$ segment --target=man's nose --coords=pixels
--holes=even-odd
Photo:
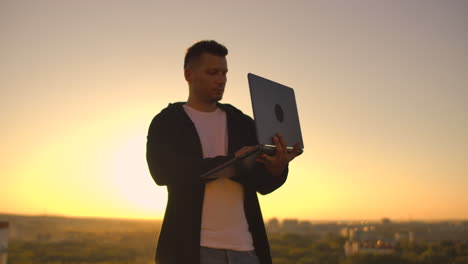
[[[217,78],[217,82],[220,83],[225,83],[227,79],[226,75],[221,73],[222,74],[218,74]]]

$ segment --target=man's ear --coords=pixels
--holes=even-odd
[[[191,76],[192,72],[191,69],[187,68],[185,69],[184,70],[184,76],[187,82],[190,83],[191,81]]]

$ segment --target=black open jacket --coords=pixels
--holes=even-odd
[[[166,264],[199,263],[200,257],[200,241],[201,219],[205,187],[205,180],[201,180],[199,176],[204,172],[232,158],[235,152],[244,146],[257,145],[255,125],[252,119],[231,105],[225,104],[218,104],[226,113],[228,132],[228,156],[203,159],[201,144],[195,126],[182,107],[182,102],[171,104],[154,117],[149,128],[147,139],[147,160],[150,172],[157,185],[167,186],[168,194],[168,201],[156,251],[156,264]],[[256,163],[253,170],[238,170],[238,174],[232,179],[242,184],[244,188],[244,209],[256,252],[262,264],[272,264],[269,246],[260,207],[256,193],[267,194],[279,188],[287,178],[288,170],[280,177],[274,177],[267,172],[262,164]]]

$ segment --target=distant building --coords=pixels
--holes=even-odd
[[[341,229],[340,232],[342,236],[349,239],[349,240],[356,241],[373,241],[384,240],[384,238],[381,234],[377,232],[375,226],[365,226],[361,227],[346,227]]]
[[[299,224],[299,229],[301,230],[302,234],[311,234],[313,230],[313,229],[312,225],[310,221],[300,221]]]
[[[396,232],[394,236],[396,242],[397,241],[403,241],[405,240],[410,242],[414,242],[414,236],[413,232],[409,231],[407,232]]]
[[[0,222],[0,264],[5,264],[7,263],[8,245],[8,234],[9,222],[1,221]]]
[[[349,240],[345,242],[345,255],[348,256],[355,254],[361,253],[382,254],[391,254],[395,253],[394,245],[388,242],[382,242],[381,240],[375,241],[353,241]]]
[[[349,238],[350,236],[350,232],[351,232],[350,228],[346,227],[345,227],[341,229],[340,232],[341,236],[345,238]]]
[[[282,230],[284,233],[295,234],[301,234],[301,231],[299,227],[299,223],[298,219],[284,219],[282,223]]]
[[[281,228],[279,220],[277,218],[273,218],[269,220],[266,225],[266,228],[269,233],[279,233]]]
[[[468,231],[462,230],[434,230],[430,229],[426,231],[418,231],[412,232],[412,234],[413,240],[429,242],[430,243],[440,243],[444,241],[459,241],[468,242]]]
[[[390,218],[382,218],[381,223],[383,225],[387,225],[391,224],[391,222]]]

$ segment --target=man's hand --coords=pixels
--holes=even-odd
[[[286,169],[290,161],[291,161],[296,157],[299,152],[300,143],[298,142],[295,144],[293,149],[289,154],[287,150],[287,145],[281,133],[277,134],[279,135],[272,137],[276,147],[275,155],[271,156],[267,155],[264,153],[260,154],[256,161],[264,164],[267,170],[274,176],[278,177],[282,175]]]

